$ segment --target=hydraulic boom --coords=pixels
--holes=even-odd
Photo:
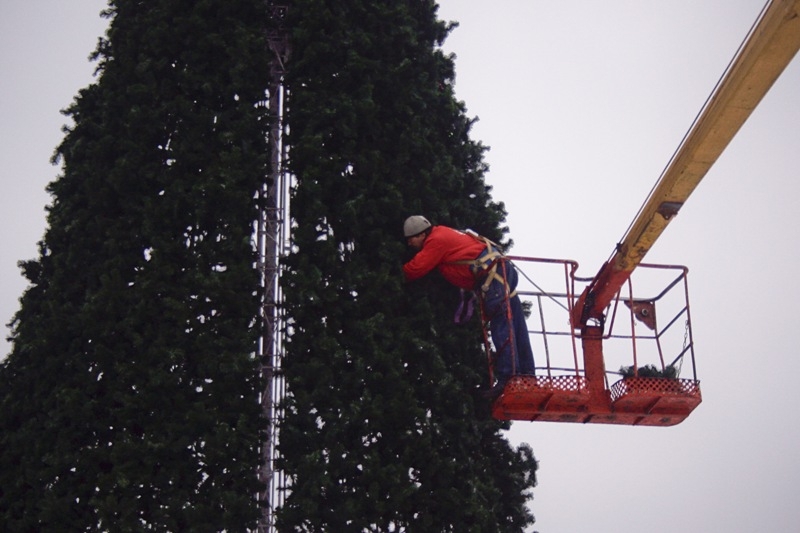
[[[773,0],[764,10],[745,42],[667,167],[638,215],[610,260],[604,264],[592,282],[581,295],[573,310],[571,319],[574,327],[583,330],[591,320],[601,324],[606,308],[678,211],[800,48],[800,0]]]

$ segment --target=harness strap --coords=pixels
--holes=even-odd
[[[506,278],[497,273],[497,267],[501,261],[506,261],[506,257],[501,256],[491,267],[485,281],[481,287],[482,292],[487,292],[491,283],[495,280],[499,281],[503,283],[509,298],[514,297],[517,293],[516,289],[509,292],[510,286],[509,288]]]
[[[487,251],[474,260],[466,260],[454,261],[449,264],[460,264],[469,265],[473,273],[477,275],[480,271],[487,271],[485,280],[481,287],[482,292],[487,292],[491,283],[495,280],[502,282],[505,286],[507,293],[509,289],[506,278],[497,273],[498,264],[502,261],[506,261],[505,257],[499,250],[499,246],[487,238],[478,234],[472,230],[466,229],[465,233],[482,242],[486,245]],[[509,294],[509,298],[516,296],[516,289]]]

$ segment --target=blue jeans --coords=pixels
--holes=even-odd
[[[479,287],[479,292],[483,298],[484,312],[490,323],[491,338],[497,353],[494,368],[495,376],[499,384],[505,384],[512,374],[524,374],[533,375],[535,371],[534,359],[522,305],[518,294],[507,299],[506,284],[495,278],[485,292]],[[497,267],[497,273],[502,279],[505,269],[505,277],[508,287],[508,293],[513,292],[518,282],[518,275],[516,269],[510,262],[501,260]],[[509,307],[511,318],[509,322]]]

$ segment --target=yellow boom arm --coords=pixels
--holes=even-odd
[[[591,319],[602,320],[605,309],[690,195],[800,48],[800,0],[773,0],[765,9],[737,55],[689,132],[667,167],[611,259],[603,265],[597,275],[581,296],[573,309],[572,319],[574,327],[581,328]]]

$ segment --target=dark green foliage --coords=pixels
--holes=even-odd
[[[626,367],[621,367],[619,372],[624,377],[631,377],[635,376],[642,377],[657,377],[674,379],[678,377],[678,369],[672,365],[667,366],[663,370],[653,365],[646,365],[638,368],[638,372],[633,365]]]
[[[254,194],[266,173],[266,117],[262,106],[268,71],[263,3],[246,0],[160,0],[144,2],[117,0],[110,3],[108,35],[98,46],[99,82],[81,91],[66,113],[75,121],[54,157],[63,163],[63,175],[49,186],[53,199],[39,258],[21,265],[30,284],[13,325],[13,350],[0,369],[0,520],[8,531],[221,531],[239,531],[254,525],[258,512],[254,497],[259,488],[255,475],[262,422],[257,402],[259,383],[253,352],[257,335],[258,281],[251,235],[256,212]]]
[[[281,531],[412,531],[503,532],[522,531],[533,519],[525,506],[535,483],[536,460],[527,446],[514,450],[500,433],[505,426],[490,418],[488,404],[476,391],[487,379],[478,326],[457,327],[451,322],[459,292],[436,275],[408,285],[402,280],[401,264],[410,257],[400,230],[405,216],[423,213],[435,223],[472,228],[497,241],[502,240],[503,206],[493,202],[484,181],[483,147],[469,139],[471,123],[453,93],[453,62],[438,49],[449,29],[436,19],[435,2],[414,0],[294,1],[290,15],[292,58],[287,81],[290,164],[297,181],[292,200],[294,253],[287,259],[284,284],[289,332],[285,370],[289,390],[280,441],[283,465],[293,482],[278,517]]]

